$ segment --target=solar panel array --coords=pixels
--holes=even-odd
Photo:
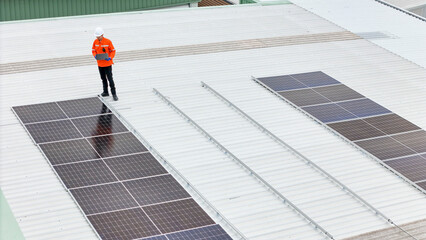
[[[98,234],[103,239],[151,239],[207,239],[211,240],[222,239],[232,239],[219,225],[215,223],[201,207],[194,201],[190,195],[177,181],[154,157],[147,149],[120,121],[98,97],[65,101],[13,107],[13,111],[17,115],[32,138],[44,154],[56,173],[82,210]]]
[[[323,123],[347,139],[374,156],[422,188],[426,190],[426,132],[419,127],[371,100],[322,72],[309,72],[305,73],[259,78],[256,81],[297,108],[306,113],[318,121]]]

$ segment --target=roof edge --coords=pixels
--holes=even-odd
[[[21,240],[25,240],[25,239],[21,230],[17,222],[15,217],[12,212],[5,198],[1,189],[0,187],[0,239],[8,239]]]
[[[276,5],[293,4],[293,3],[287,0],[274,0],[268,1],[256,0],[252,0],[258,4],[264,6]]]
[[[140,10],[121,12],[110,13],[90,14],[86,15],[66,16],[61,17],[43,18],[23,20],[19,20],[7,21],[0,22],[0,25],[5,24],[13,24],[31,22],[54,21],[58,20],[71,19],[96,17],[111,16],[119,15],[134,14],[147,14],[161,12],[187,11],[192,11],[209,9],[216,8],[223,8],[228,7],[226,8],[239,7],[250,7],[261,6],[265,4],[255,3],[253,4],[243,4],[227,5],[221,6],[199,7],[177,8],[169,9],[169,7],[177,6],[181,4],[175,5],[168,5],[161,8],[157,8]],[[202,0],[190,0],[191,3],[197,3]],[[280,1],[287,2],[289,1],[283,0],[277,0]]]
[[[426,18],[423,17],[408,11],[397,6],[391,4],[382,0],[373,0],[375,1],[382,4],[395,9],[400,11],[406,14],[416,18],[425,22],[426,22]]]

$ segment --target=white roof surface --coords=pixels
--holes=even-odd
[[[292,2],[319,16],[332,22],[335,24],[355,33],[380,32],[392,36],[388,38],[370,39],[370,41],[406,59],[426,68],[426,44],[424,44],[426,37],[426,22],[410,16],[405,13],[385,5],[373,0],[329,0],[325,1],[319,0],[292,0]]]
[[[204,81],[281,139],[347,186],[359,196],[399,225],[424,219],[426,215],[426,196],[324,128],[283,102],[251,80],[251,76],[261,77],[315,71],[323,71],[350,87],[421,127],[426,129],[426,103],[424,99],[426,70],[363,39],[333,41],[211,53],[121,62],[117,60],[113,69],[120,101],[111,103],[115,110],[128,122],[248,239],[318,239],[326,238],[303,218],[211,142],[153,93],[151,88],[156,88],[226,148],[318,224],[337,239],[353,236],[393,226],[276,143],[200,85],[200,81]],[[276,5],[272,6],[245,6],[177,11],[134,13],[9,23],[0,24],[1,64],[28,61],[33,64],[44,59],[64,57],[63,65],[73,64],[73,58],[90,55],[93,38],[92,32],[100,21],[104,23],[105,36],[112,40],[118,52],[164,47],[311,34],[338,32],[345,30],[295,5]],[[1,75],[0,88],[0,138],[1,144],[0,185],[24,234],[27,239],[94,239],[96,236],[43,157],[10,110],[14,106],[96,96],[102,89],[95,63],[89,65],[19,73]]]

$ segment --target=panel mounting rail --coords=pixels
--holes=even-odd
[[[154,88],[153,91],[158,96],[188,122],[192,125],[210,141],[217,147],[238,164],[259,182],[264,185],[264,187],[275,195],[281,201],[306,220],[317,230],[328,238],[331,239],[335,239],[332,235],[323,228],[289,200],[273,187],[242,161],[233,154],[208,133],[200,126],[162,94],[158,90]]]

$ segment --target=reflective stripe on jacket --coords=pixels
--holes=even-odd
[[[107,67],[112,65],[113,63],[113,59],[115,56],[116,51],[112,43],[109,39],[105,38],[103,38],[100,42],[97,38],[93,43],[92,50],[92,55],[95,56],[98,54],[108,53],[108,55],[111,59],[110,61],[102,60],[97,60],[98,66],[103,67]]]

